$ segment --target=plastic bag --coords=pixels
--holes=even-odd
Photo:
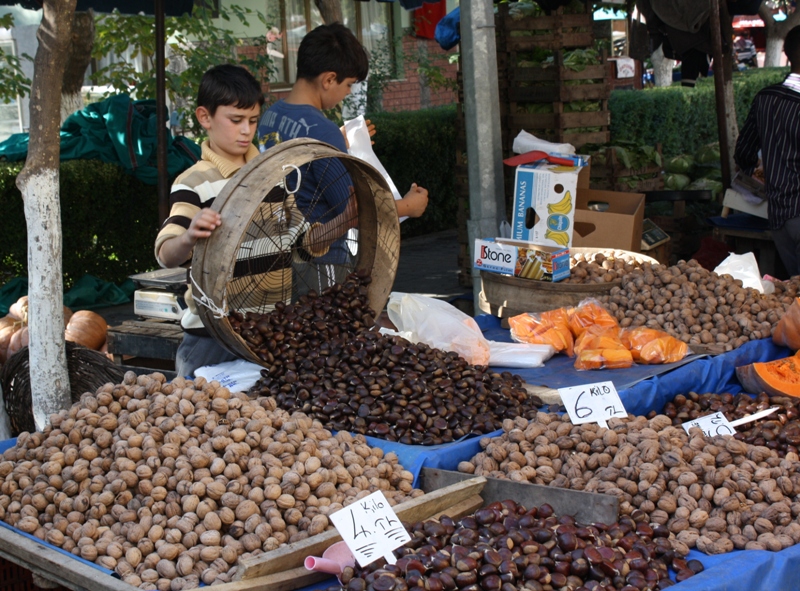
[[[572,357],[574,340],[569,327],[569,314],[572,309],[560,308],[536,314],[528,313],[519,315],[509,318],[510,334],[512,339],[516,342],[534,344],[544,344],[552,346],[556,352],[562,352]]]
[[[589,298],[580,302],[579,304],[572,312],[569,319],[569,327],[575,339],[578,339],[583,332],[588,328],[594,326],[605,328],[619,328],[618,322],[602,305],[599,301],[593,298]]]
[[[742,281],[743,287],[749,287],[755,289],[761,293],[771,293],[770,289],[774,292],[774,284],[766,281],[762,281],[760,272],[754,254],[751,252],[743,254],[738,254],[732,253],[713,270],[719,275],[727,274]]]
[[[262,366],[243,360],[236,360],[213,365],[201,367],[195,370],[195,376],[202,377],[209,381],[218,381],[222,387],[228,388],[230,392],[244,392],[250,389],[261,377]]]
[[[684,342],[662,331],[645,327],[637,327],[623,330],[620,335],[622,343],[631,351],[633,359],[636,363],[647,364],[659,364],[672,363],[682,360],[690,351],[688,345]]]
[[[599,324],[587,327],[575,342],[576,359],[574,365],[575,369],[580,370],[603,369],[618,369],[631,367],[633,363],[632,354],[622,342],[620,338],[620,330],[618,326],[604,326]]]
[[[473,365],[494,365],[500,367],[528,368],[539,367],[554,354],[555,350],[551,347],[491,342],[486,339],[474,319],[459,310],[447,302],[421,295],[392,292],[386,307],[389,318],[400,335],[412,342],[422,342],[432,347],[457,353]]]

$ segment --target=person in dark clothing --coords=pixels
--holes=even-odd
[[[783,83],[762,89],[755,97],[747,118],[738,138],[734,156],[737,166],[747,174],[751,174],[757,166],[760,152],[764,171],[769,213],[769,225],[777,250],[788,273],[792,276],[800,274],[800,25],[789,32],[784,43],[784,51],[791,65],[791,71]]]

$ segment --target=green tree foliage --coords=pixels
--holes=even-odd
[[[12,54],[0,49],[0,102],[7,103],[15,100],[30,93],[31,80],[24,75],[21,68],[21,59]],[[14,20],[13,15],[9,13],[0,17],[0,28],[7,29],[11,29],[14,25]],[[23,54],[22,59],[33,60],[27,54]]]
[[[224,23],[219,25],[208,9],[196,6],[192,15],[165,18],[167,42],[169,47],[166,80],[168,99],[177,107],[186,127],[199,134],[202,130],[193,115],[195,98],[202,74],[212,66],[224,63],[237,63],[247,68],[260,80],[268,80],[274,68],[272,60],[266,53],[266,36],[249,39],[241,38],[223,25],[230,22],[246,27],[255,19],[262,24],[261,30],[268,31],[270,27],[263,13],[236,5],[220,9],[218,18]],[[132,48],[132,57],[142,56],[146,65],[145,71],[138,73],[132,63],[119,60],[92,74],[93,84],[112,87],[111,93],[128,93],[138,99],[156,97],[156,82],[153,72],[155,65],[155,17],[140,15],[122,15],[116,12],[97,17],[93,57],[98,59],[110,54],[121,55]],[[236,50],[244,46],[257,48],[255,52],[244,54]],[[182,62],[182,68],[171,67],[169,60]]]

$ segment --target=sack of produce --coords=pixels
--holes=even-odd
[[[596,325],[587,328],[576,341],[575,345],[576,359],[574,365],[575,369],[580,370],[603,369],[618,369],[630,367],[634,364],[631,353],[620,340],[620,330],[618,326],[613,327]]]
[[[593,298],[589,298],[580,302],[570,315],[569,320],[569,327],[576,340],[590,327],[618,329],[619,325],[616,319],[601,305],[599,301]]]
[[[620,335],[621,342],[631,351],[634,362],[644,364],[657,364],[672,363],[682,360],[689,352],[688,344],[662,331],[642,326],[623,330]]]
[[[569,316],[570,310],[566,308],[557,309],[536,314],[528,313],[522,314],[509,318],[510,335],[513,340],[522,343],[551,345],[557,353],[562,352],[570,356],[573,356],[573,337],[569,327]]]
[[[800,298],[795,298],[794,302],[784,313],[773,330],[772,339],[776,345],[787,347],[795,351],[800,350]]]
[[[694,159],[691,155],[685,154],[681,154],[668,160],[665,169],[667,173],[686,175],[690,175],[694,166]]]
[[[670,173],[666,173],[664,179],[664,188],[667,190],[679,191],[684,189],[691,183],[691,179],[686,174]]]

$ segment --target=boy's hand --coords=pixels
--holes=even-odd
[[[414,183],[408,193],[402,199],[395,201],[399,217],[420,217],[424,212],[428,203],[428,191]]]
[[[168,268],[175,268],[185,263],[191,258],[193,249],[197,241],[202,238],[208,238],[215,229],[221,225],[221,218],[218,212],[205,208],[199,211],[193,218],[187,231],[179,236],[167,239],[161,246],[158,254],[161,264]]]
[[[193,244],[200,238],[208,238],[215,229],[221,225],[221,217],[219,213],[208,208],[203,208],[194,216],[186,233]]]
[[[376,133],[376,129],[374,124],[369,120],[365,120],[365,122],[367,126],[367,130],[371,139]],[[374,145],[375,143],[372,139],[370,144]]]

